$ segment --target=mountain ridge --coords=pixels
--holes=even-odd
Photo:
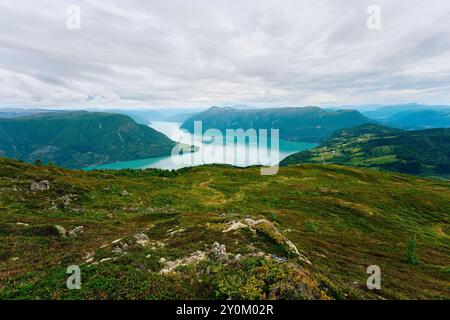
[[[442,128],[409,131],[372,124],[367,124],[361,126],[342,130],[337,132],[318,147],[310,150],[294,154],[281,161],[280,165],[290,165],[304,163],[332,163],[344,165],[367,167],[404,173],[429,176],[450,177],[450,129]]]
[[[242,129],[246,130],[251,128],[258,129],[279,129],[281,139],[290,141],[313,142],[315,143],[324,141],[328,137],[335,131],[346,127],[350,127],[374,121],[365,117],[359,112],[355,110],[341,110],[335,111],[322,109],[314,106],[307,107],[293,107],[239,110],[229,107],[224,108],[216,107],[212,107],[205,111],[196,114],[191,117],[182,124],[181,128],[185,129],[192,133],[194,130],[194,121],[202,121],[202,126],[204,131],[210,128],[218,129],[224,132],[228,129]]]
[[[47,113],[17,117],[12,119],[0,119],[0,155],[21,159],[30,162],[39,160],[45,163],[51,162],[71,168],[77,168],[104,163],[148,158],[158,156],[169,155],[175,143],[162,134],[147,126],[138,124],[128,116],[110,113],[105,113],[81,111],[70,111],[58,113]]]

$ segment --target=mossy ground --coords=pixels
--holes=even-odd
[[[305,165],[281,168],[276,176],[261,176],[258,168],[239,169],[226,166],[204,166],[172,172],[158,170],[138,171],[71,171],[51,166],[36,166],[0,158],[0,299],[223,299],[227,298],[260,299],[311,299],[326,298],[361,299],[450,299],[450,182],[330,165]],[[289,254],[277,240],[264,233],[242,229],[224,233],[227,223],[247,218],[270,220],[313,264],[307,264]],[[176,274],[159,274],[164,261],[174,261],[200,250],[207,251],[215,241],[225,245],[231,260],[227,264],[208,259],[197,264],[178,267]],[[82,290],[66,289],[66,267],[73,264],[80,265],[82,272]],[[377,292],[366,289],[367,267],[374,264],[380,266],[382,274],[382,289]],[[82,224],[85,232],[78,238],[62,238],[53,225],[60,225],[68,230]],[[415,239],[415,254],[418,264],[404,263],[409,239]],[[37,192],[30,192],[30,182],[49,179],[51,189]],[[113,241],[119,239],[128,245],[125,254],[112,253]],[[146,246],[136,244],[132,236],[138,233],[146,233],[150,244]],[[258,252],[283,258],[277,261],[257,256]],[[95,264],[86,263],[86,255],[93,251]],[[234,260],[239,253],[243,258]]]

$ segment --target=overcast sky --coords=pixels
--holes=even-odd
[[[62,0],[0,0],[0,106],[84,107],[187,107],[242,104],[266,106],[340,105],[415,102],[434,104],[450,104],[450,0],[396,0],[384,1],[344,0],[276,0],[272,1],[256,0],[179,0],[70,1]],[[77,4],[81,10],[81,30],[68,30],[66,8]],[[369,29],[367,7],[375,4],[381,8],[381,29]]]

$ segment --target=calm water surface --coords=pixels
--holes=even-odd
[[[87,168],[87,170],[100,169],[143,169],[147,168],[174,169],[205,164],[220,163],[231,164],[242,167],[251,165],[268,164],[267,159],[264,162],[264,158],[257,155],[266,153],[270,157],[270,146],[258,146],[257,143],[238,141],[225,144],[221,141],[217,142],[212,139],[205,138],[201,136],[197,136],[184,130],[180,129],[181,123],[169,122],[155,121],[151,123],[150,127],[164,134],[174,141],[197,146],[199,151],[193,153],[136,160],[112,163]],[[294,142],[279,140],[279,153],[272,158],[281,160],[294,153],[312,148],[318,145],[312,143]]]

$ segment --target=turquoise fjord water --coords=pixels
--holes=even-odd
[[[209,141],[203,137],[192,134],[180,129],[180,123],[156,121],[149,125],[154,129],[163,133],[174,141],[198,147],[198,151],[193,153],[171,156],[157,157],[146,159],[118,162],[89,167],[85,170],[104,169],[111,169],[115,170],[126,169],[144,169],[148,168],[169,169],[179,169],[185,167],[207,164],[217,163],[230,164],[242,167],[252,165],[266,165],[269,163],[257,158],[259,154],[264,154],[271,155],[270,145],[267,147],[247,142],[249,141],[224,144],[221,142]],[[294,142],[279,140],[279,151],[277,155],[273,157],[279,161],[294,153],[315,147],[317,144],[302,142]]]

